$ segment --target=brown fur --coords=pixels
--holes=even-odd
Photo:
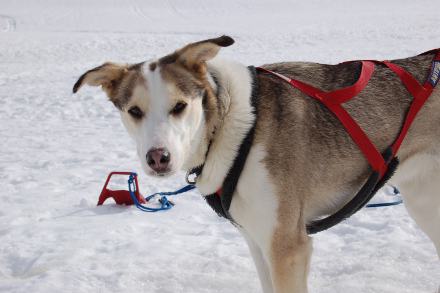
[[[157,67],[157,63],[155,62],[153,62],[149,64],[149,67],[150,71],[155,71],[155,70]]]
[[[142,72],[142,63],[131,65],[121,65],[109,62],[85,72],[78,80],[73,87],[73,92],[76,93],[81,87],[85,83],[92,86],[101,86],[109,98],[118,109],[122,110],[129,101],[132,95],[132,92],[136,84],[143,81]]]
[[[221,36],[221,37],[205,40],[189,44],[171,54],[166,56],[159,59],[159,64],[167,64],[174,63],[177,61],[188,69],[196,71],[200,68],[200,65],[216,56],[221,47],[226,47],[231,45],[235,42],[233,39],[227,36]]]
[[[230,38],[226,36],[220,37],[190,44],[175,52],[159,59],[158,64],[162,76],[164,80],[174,85],[186,96],[200,96],[201,92],[203,96],[203,105],[205,113],[206,129],[206,140],[211,140],[216,129],[220,123],[219,118],[223,115],[225,110],[222,106],[215,94],[213,89],[207,78],[207,67],[206,62],[217,54],[221,46],[223,47],[232,45],[234,41]]]
[[[369,170],[368,165],[361,152],[337,119],[320,103],[275,77],[267,75],[259,75],[261,101],[258,114],[265,117],[258,120],[256,140],[264,143],[270,156],[265,161],[269,172],[276,182],[285,182],[285,174],[292,174],[293,178],[279,192],[284,195],[286,190],[295,191],[286,194],[295,194],[295,198],[282,197],[281,201],[297,202],[298,209],[303,203],[307,215],[307,204],[315,206],[320,204],[308,198],[306,202],[300,197],[311,194],[318,194],[331,187],[352,194],[354,190],[344,190],[344,186],[358,186],[365,180]],[[367,87],[356,97],[344,104],[345,108],[361,126],[380,151],[384,151],[397,136],[412,98],[396,75],[385,66],[376,66],[376,69]],[[336,65],[327,65],[304,63],[282,63],[265,66],[267,68],[309,83],[318,88],[329,91],[350,85],[357,79],[360,69],[360,64],[347,63]],[[411,72],[421,83],[429,72],[432,55],[428,55],[393,61]],[[418,131],[409,133],[408,141],[414,135],[420,137],[427,134],[425,128]],[[403,147],[399,155],[402,161],[408,156]],[[327,208],[323,206],[323,212],[333,212]],[[298,214],[291,211],[286,211],[287,215]],[[292,142],[293,137],[302,138]],[[342,162],[345,168],[338,168]],[[293,146],[296,152],[290,151]],[[423,148],[419,143],[418,149]]]
[[[310,245],[305,229],[306,222],[317,216],[310,213],[311,208],[320,210],[320,216],[334,212],[350,199],[360,187],[371,171],[364,156],[337,119],[320,103],[283,81],[271,75],[260,74],[258,78],[260,89],[259,117],[256,128],[256,141],[263,144],[270,155],[265,158],[264,162],[273,181],[277,183],[279,203],[278,218],[278,225],[272,240],[272,260],[278,269],[277,278],[286,278],[277,284],[286,284],[292,276],[288,276],[296,262],[302,263],[302,267],[308,267],[308,260],[295,258],[309,254],[297,253]],[[387,68],[379,65],[365,89],[356,97],[346,103],[344,107],[360,125],[380,151],[384,151],[394,140],[400,130],[412,98],[396,74]],[[357,80],[360,70],[360,63],[347,63],[336,65],[326,65],[306,63],[280,63],[263,66],[274,71],[307,82],[322,90],[329,91],[351,85]],[[399,152],[400,161],[404,161],[416,152],[433,152],[440,139],[440,129],[432,126],[440,124],[440,116],[434,114],[440,110],[439,91],[436,90],[425,105],[412,127]],[[427,77],[433,55],[427,55],[392,61],[412,73],[419,82],[423,83]],[[330,193],[340,193],[342,197],[331,203],[325,195]]]

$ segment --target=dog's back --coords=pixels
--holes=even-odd
[[[325,211],[330,213],[328,201],[322,199],[322,191],[336,191],[342,186],[352,186],[342,191],[341,201],[345,201],[347,194],[354,194],[370,172],[367,162],[357,146],[337,119],[324,105],[283,81],[271,75],[259,75],[261,100],[258,113],[260,117],[257,127],[257,140],[264,144],[271,155],[267,160],[267,166],[273,174],[280,174],[279,180],[286,174],[301,174],[290,185],[289,190],[301,190],[300,194],[316,194],[317,198],[311,202],[314,212],[309,213],[311,218]],[[374,74],[363,91],[357,96],[343,105],[362,128],[381,152],[391,145],[399,132],[413,98],[396,74],[382,64],[376,64]],[[328,65],[313,63],[291,62],[265,65],[263,67],[289,77],[303,81],[325,91],[331,91],[352,85],[358,80],[361,70],[361,62],[349,62],[336,65]],[[440,143],[440,130],[437,126],[440,122],[439,90],[437,89],[428,100],[412,127],[398,155],[403,163],[411,154],[422,150],[433,151]],[[429,75],[431,64],[434,54],[427,54],[409,58],[390,61],[405,69],[423,84]],[[330,206],[340,206],[340,201],[334,201]]]

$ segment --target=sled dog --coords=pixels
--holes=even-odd
[[[136,144],[138,156],[145,172],[153,176],[166,176],[180,170],[189,171],[196,174],[195,183],[200,193],[206,196],[218,195],[220,201],[226,180],[233,181],[229,206],[220,206],[244,237],[254,260],[264,292],[307,293],[307,278],[313,242],[306,227],[315,220],[335,213],[348,203],[365,183],[371,173],[371,166],[359,147],[335,115],[321,103],[276,75],[217,57],[219,50],[233,44],[234,40],[226,35],[189,44],[157,60],[135,64],[106,63],[84,73],[75,84],[73,91],[77,92],[82,85],[101,86],[120,114],[123,124]],[[437,86],[426,101],[412,124],[397,154],[400,163],[390,181],[400,189],[409,213],[434,244],[440,254],[440,90]],[[413,98],[398,76],[387,66],[376,64],[368,83],[354,98],[344,103],[343,107],[362,129],[380,153],[384,153],[400,132]],[[334,65],[300,62],[283,62],[261,66],[267,70],[302,81],[327,93],[356,84],[362,70],[362,62],[350,62]],[[436,83],[440,64],[433,64],[434,52],[390,62],[409,72],[420,84],[430,77]]]

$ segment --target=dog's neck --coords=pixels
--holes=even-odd
[[[221,186],[226,176],[234,161],[241,143],[254,122],[255,116],[252,112],[251,102],[252,84],[253,81],[249,69],[245,66],[241,64],[233,62],[221,60],[214,60],[208,63],[208,71],[212,78],[212,82],[218,97],[218,119],[215,131],[210,138],[206,132],[200,141],[199,145],[192,161],[194,166],[203,164],[203,171],[197,179],[196,186],[203,195],[208,195],[217,191]]]

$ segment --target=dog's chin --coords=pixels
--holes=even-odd
[[[170,169],[171,170],[166,170],[162,172],[157,172],[153,170],[148,170],[150,171],[146,172],[148,176],[159,178],[165,178],[169,177],[174,174],[176,173],[176,172]]]

